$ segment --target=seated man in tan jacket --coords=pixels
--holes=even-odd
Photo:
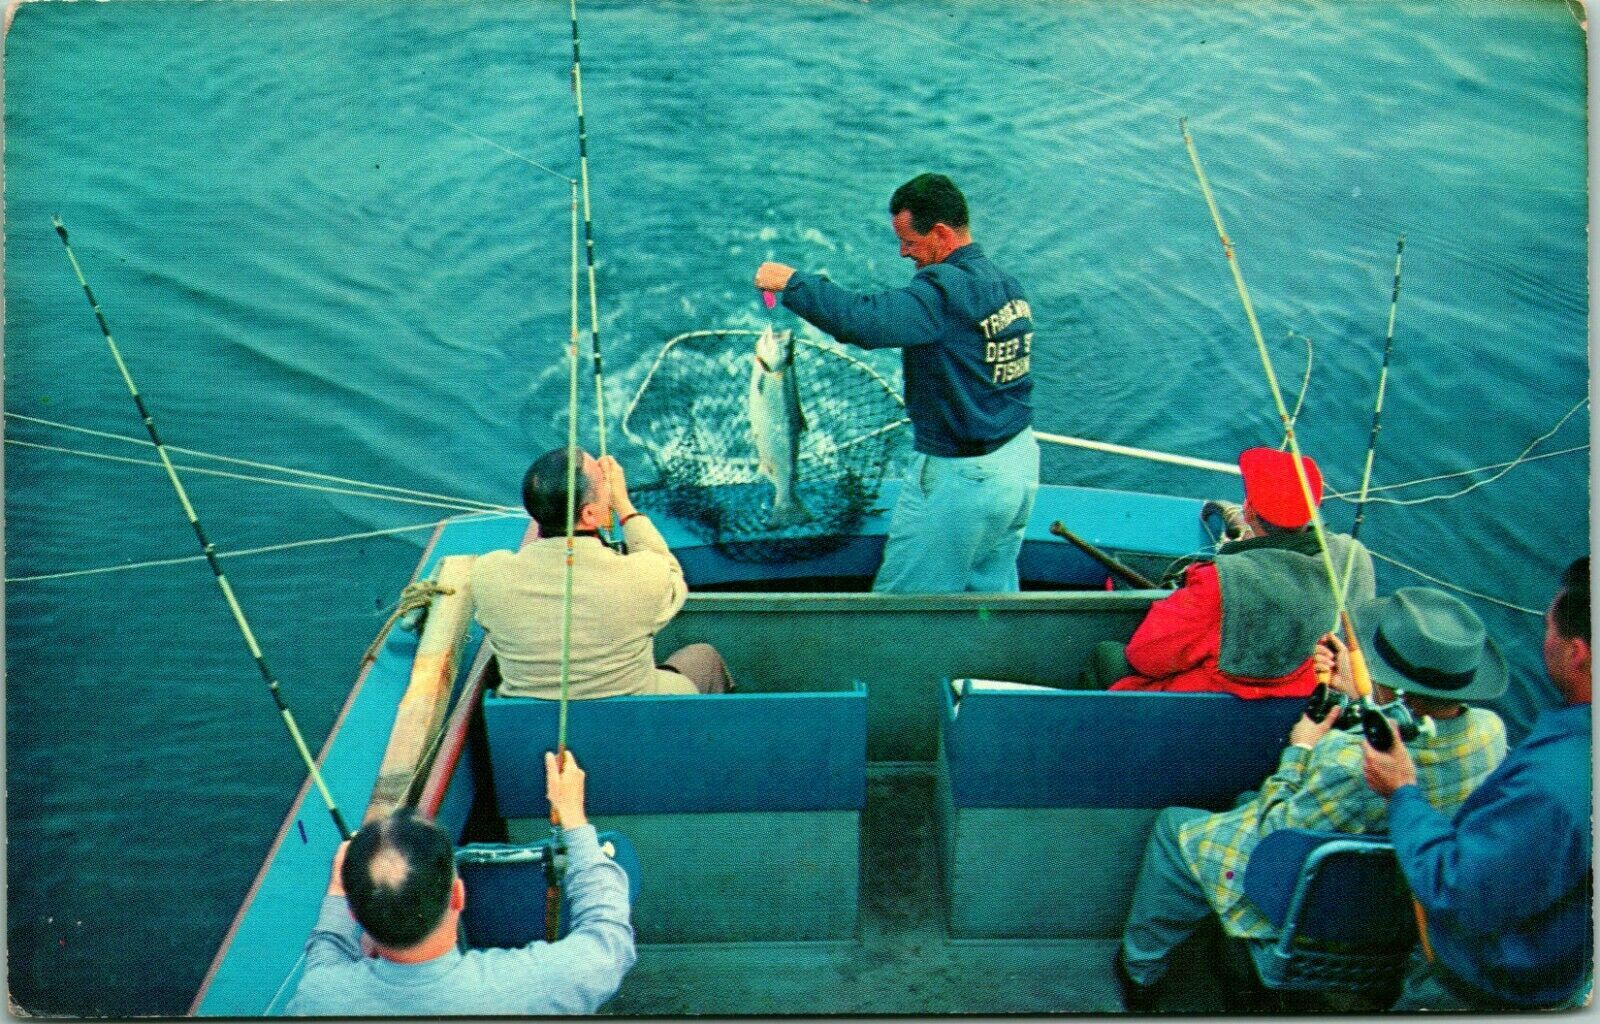
[[[719,693],[733,688],[721,656],[708,644],[692,644],[676,652],[659,667],[654,659],[653,636],[681,610],[689,592],[680,566],[654,525],[630,501],[622,468],[610,455],[598,461],[584,451],[577,471],[569,698],[581,699],[628,695]],[[560,692],[562,631],[566,549],[567,451],[563,446],[536,459],[523,478],[523,505],[538,525],[539,537],[516,552],[499,549],[477,558],[471,577],[477,620],[485,629],[500,666],[500,695],[558,699]],[[614,551],[600,536],[600,528],[610,523],[615,510],[629,554]]]

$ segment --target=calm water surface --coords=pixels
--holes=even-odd
[[[1316,367],[1299,430],[1338,488],[1354,488],[1367,438],[1398,233],[1407,234],[1404,283],[1377,479],[1394,483],[1508,460],[1588,393],[1584,38],[1571,4],[1526,0],[918,3],[911,0],[686,3],[586,3],[584,67],[609,409],[618,417],[666,337],[686,329],[759,323],[747,279],[765,257],[821,269],[859,289],[906,280],[883,207],[892,188],[920,169],[944,169],[968,191],[977,238],[1029,288],[1039,329],[1034,362],[1041,429],[1223,460],[1278,435],[1262,372],[1175,124],[1188,115],[1291,399],[1313,337]],[[48,222],[59,212],[168,441],[186,447],[495,502],[511,502],[525,461],[564,437],[568,193],[564,183],[437,119],[442,118],[568,174],[577,170],[566,5],[556,2],[121,2],[24,4],[5,43],[6,412],[132,435],[140,426]],[[9,984],[16,1005],[51,1014],[175,1014],[185,1009],[303,774],[205,567],[193,563],[42,582],[20,577],[191,554],[194,540],[159,470],[9,444],[5,451]],[[360,654],[416,562],[425,532],[232,560],[230,576],[306,732],[319,743],[347,693]],[[1378,551],[1516,605],[1543,607],[1561,567],[1587,547],[1588,458],[1583,452],[1530,463],[1455,502],[1371,508],[1363,536]],[[433,509],[190,475],[192,496],[222,551],[428,522]],[[1052,448],[1047,481],[1234,498],[1228,478]],[[1536,618],[1475,602],[1522,675],[1504,710],[1517,734],[1550,693],[1539,672]],[[10,418],[7,439],[145,457],[131,447]],[[1585,409],[1538,450],[1585,443]],[[1384,564],[1384,587],[1419,581]],[[1457,488],[1449,481],[1398,492],[1413,497]],[[1345,527],[1351,508],[1331,501],[1329,521]]]

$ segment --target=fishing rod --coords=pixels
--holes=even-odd
[[[1372,682],[1345,604],[1345,592],[1333,564],[1319,507],[1313,496],[1291,417],[1286,406],[1232,243],[1227,234],[1197,151],[1184,118],[1179,118],[1179,127],[1235,283],[1288,443],[1301,494],[1310,512],[1310,519],[1334,600],[1336,613],[1329,632],[1344,628],[1356,688],[1361,699],[1363,732],[1375,749],[1388,750],[1394,739],[1387,721],[1373,699]]]
[[[569,379],[566,476],[565,551],[560,666],[560,690],[555,770],[558,774],[565,768],[571,655],[578,448],[577,444],[579,315],[578,304],[578,185],[573,183],[571,200],[570,337],[568,349]],[[545,923],[546,941],[553,942],[558,939],[561,895],[561,883],[556,862],[558,852],[564,849],[562,824],[553,801],[550,811],[552,843],[544,863],[547,888],[545,904]]]
[[[1159,589],[1158,585],[1100,548],[1078,536],[1065,526],[1060,520],[1053,521],[1049,529],[1051,533],[1068,541],[1107,569],[1120,576],[1138,589]]]
[[[1381,417],[1385,398],[1401,279],[1402,260],[1405,237],[1403,233],[1398,237],[1391,299],[1385,343],[1376,394],[1372,425],[1357,505],[1350,535],[1354,541],[1364,521],[1365,507],[1368,496],[1376,446],[1381,428]],[[1347,594],[1353,569],[1355,550],[1353,544],[1347,557],[1344,586]]]
[[[216,555],[215,546],[208,538],[157,430],[153,416],[136,386],[114,339],[100,305],[87,281],[70,243],[68,232],[59,216],[52,216],[52,222],[140,416],[230,610],[280,715],[326,806],[342,840],[350,840],[352,835],[323,778],[289,707],[283,698],[278,681],[270,669]]]
[[[576,0],[568,0],[571,23],[573,60],[571,75],[578,129],[578,142],[589,303],[589,318],[597,401],[598,443],[598,456],[604,458],[607,453],[607,437],[603,388],[603,359],[598,317],[595,258],[591,211],[587,149],[587,132],[584,112],[581,76],[580,39]]]

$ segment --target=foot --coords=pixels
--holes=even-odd
[[[1114,960],[1114,973],[1126,1012],[1134,1013],[1149,1013],[1156,1010],[1155,985],[1143,985],[1134,980],[1128,971],[1125,963],[1122,946],[1119,941]]]

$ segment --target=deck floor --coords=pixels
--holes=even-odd
[[[636,1015],[980,1014],[1069,1012],[1116,1013],[1122,1009],[1111,970],[1116,940],[950,941],[946,935],[941,901],[932,771],[927,767],[872,766],[863,821],[863,879],[857,942],[640,945],[637,965],[604,1013]],[[1216,1012],[1223,1009],[1218,985],[1199,965],[1203,958],[1187,957],[1173,971],[1172,997],[1161,1008],[1179,1012]]]

